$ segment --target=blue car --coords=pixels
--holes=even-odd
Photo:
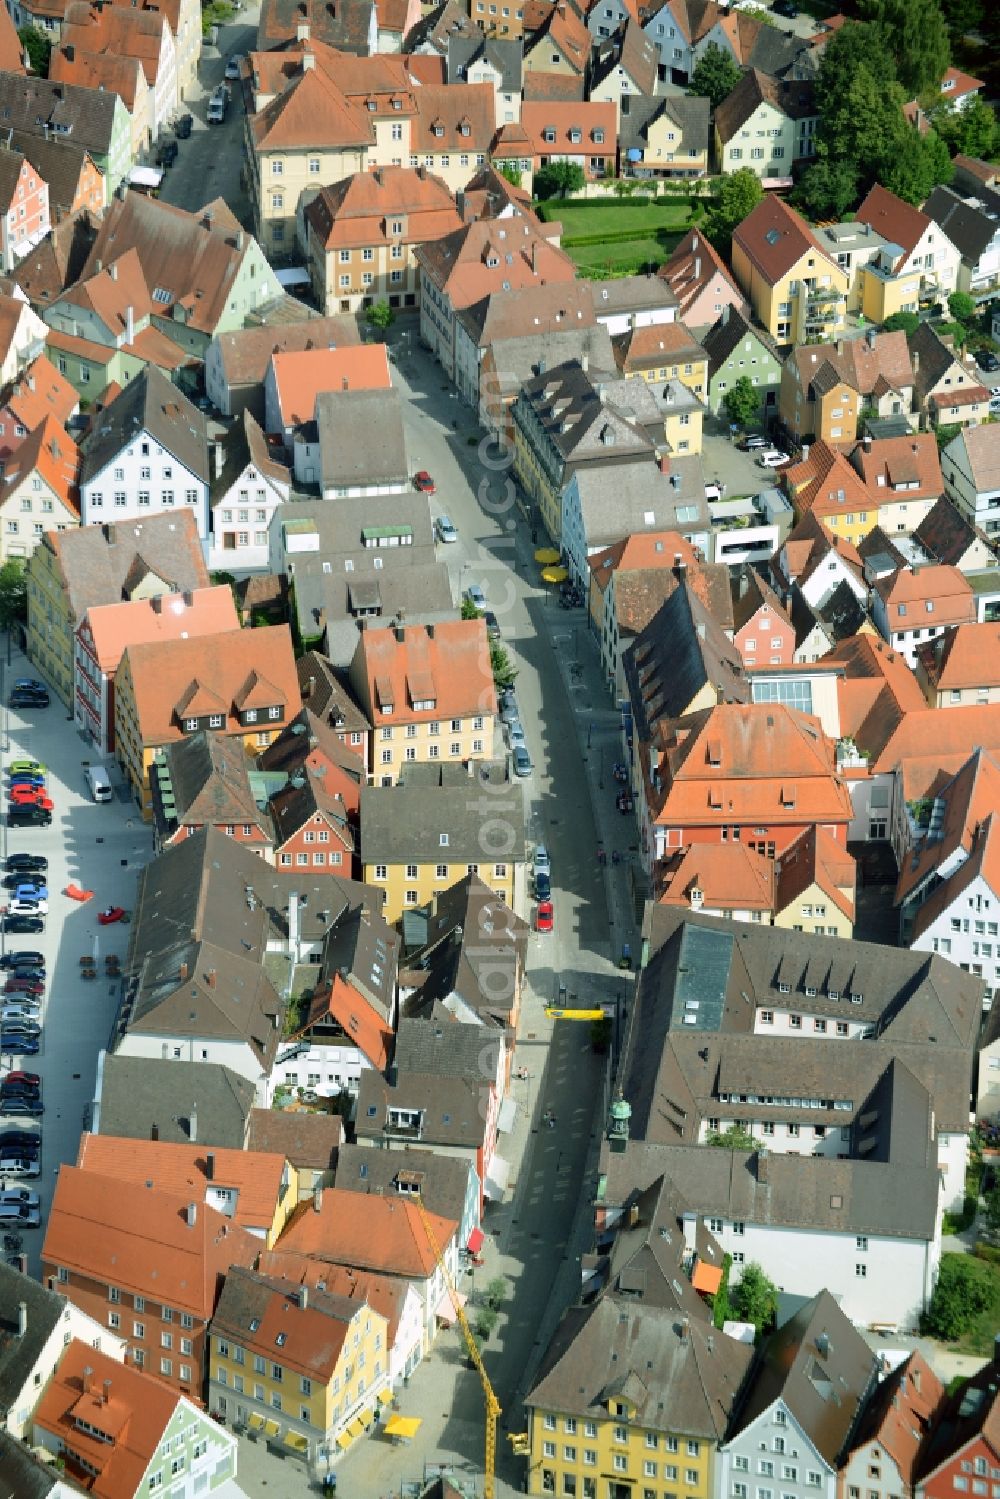
[[[0,1031],[0,1053],[15,1055],[36,1055],[40,1049],[40,1036],[20,1032]],[[0,1114],[28,1114],[36,1117],[45,1112],[42,1106],[27,1098],[8,1099],[0,1102]]]
[[[21,785],[28,786],[37,789],[45,789],[45,780],[42,775],[26,772],[21,772],[9,776],[9,787]]]
[[[17,887],[14,899],[25,900],[39,900],[48,899],[48,890],[46,886],[30,882],[26,882]]]

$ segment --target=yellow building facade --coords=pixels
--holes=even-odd
[[[338,1310],[312,1319],[322,1325],[293,1337],[291,1322],[285,1343],[278,1342],[281,1332],[266,1341],[253,1330],[254,1318],[241,1330],[228,1311],[225,1288],[210,1336],[209,1361],[209,1409],[224,1414],[229,1422],[308,1462],[321,1458],[321,1447],[340,1454],[373,1427],[378,1407],[390,1398],[388,1326],[385,1318],[366,1304],[355,1304],[289,1285],[287,1291],[272,1293],[273,1301],[262,1299],[260,1327],[277,1318],[272,1302],[283,1300],[293,1313],[338,1302]]]
[[[751,259],[736,235],[732,245],[732,267],[735,279],[749,300],[755,317],[777,343],[784,345],[804,343],[809,339],[825,340],[835,337],[844,329],[849,285],[847,273],[811,246],[786,273],[772,280]]]
[[[555,545],[559,545],[561,538],[562,504],[561,488],[556,480],[541,462],[532,445],[526,439],[516,419],[513,423],[513,465],[516,478],[528,497],[535,502],[547,535]]]
[[[813,883],[784,909],[776,912],[773,919],[773,926],[785,929],[846,938],[853,937],[853,921],[833,898],[817,884]]]
[[[71,618],[68,601],[54,547],[45,535],[28,560],[25,571],[27,594],[27,655],[68,708],[73,706],[74,622]]]
[[[606,1414],[583,1419],[554,1410],[532,1408],[529,1425],[530,1448],[528,1493],[532,1495],[576,1495],[578,1499],[605,1499],[620,1484],[624,1492],[647,1499],[709,1499],[713,1491],[714,1444],[699,1436],[655,1430],[636,1422],[636,1405],[622,1395],[606,1401]]]
[[[390,725],[375,725],[371,735],[372,755],[371,778],[374,785],[395,785],[405,765],[444,762],[456,763],[485,758],[491,753],[494,737],[495,715],[490,712],[457,718]]]
[[[513,908],[516,861],[512,860],[488,860],[480,856],[478,862],[417,862],[397,863],[364,862],[362,880],[384,891],[383,919],[391,925],[406,911],[426,905],[436,896],[474,872],[508,907]],[[425,861],[427,855],[415,852],[415,856]]]

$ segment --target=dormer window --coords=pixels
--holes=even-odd
[[[195,732],[198,728],[198,718],[188,718],[184,720],[184,730],[190,732]]]
[[[554,127],[546,127],[543,131],[543,139],[546,143],[553,144],[556,140],[556,132]]]
[[[391,106],[393,110],[400,111],[402,107],[402,101],[396,97],[391,100]]]
[[[569,134],[570,142],[574,144],[578,144],[582,142],[582,132],[577,128],[571,128]]]
[[[375,99],[368,99],[366,102],[366,107],[369,112],[375,112],[377,106]]]
[[[442,139],[445,133],[443,124],[436,124],[433,129],[434,136]]]
[[[413,707],[414,711],[433,711],[436,706],[436,699],[428,698],[413,701]]]
[[[602,127],[592,130],[592,139],[595,144],[604,144],[605,140],[605,132]]]
[[[466,137],[470,136],[471,132],[470,124],[466,121],[462,121],[459,127],[459,132],[461,136]]]

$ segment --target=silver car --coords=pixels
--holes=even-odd
[[[512,749],[519,747],[526,749],[526,740],[523,727],[517,719],[507,724],[509,744]]]
[[[512,756],[515,775],[521,778],[529,778],[533,772],[533,765],[529,755],[525,748],[519,746],[514,748]]]

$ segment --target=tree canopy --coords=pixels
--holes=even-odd
[[[989,1309],[994,1299],[996,1286],[990,1265],[964,1254],[944,1254],[942,1258],[938,1278],[929,1308],[923,1319],[922,1330],[931,1335],[949,1341],[959,1338],[970,1329],[976,1318]]]
[[[858,173],[852,162],[845,160],[830,160],[824,150],[803,174],[791,196],[795,206],[809,218],[815,220],[826,219],[841,220],[858,199]]]
[[[24,26],[17,31],[19,39],[27,51],[31,73],[41,77],[47,77],[52,47],[51,37],[38,26]]]
[[[884,46],[896,58],[897,78],[910,98],[916,98],[936,89],[951,60],[950,33],[939,0],[864,0],[862,8],[871,18],[871,24]]]
[[[952,152],[990,161],[1000,152],[1000,129],[994,109],[977,96],[970,100],[960,109],[953,109],[944,101],[934,115],[934,127]]]
[[[744,1267],[739,1283],[730,1289],[729,1296],[732,1307],[737,1317],[744,1321],[752,1323],[760,1334],[769,1330],[774,1324],[777,1312],[778,1294],[777,1287],[765,1274],[759,1264],[753,1262]]]
[[[23,563],[12,558],[0,567],[0,627],[9,628],[12,623],[25,620],[27,612],[27,595]]]
[[[689,93],[708,97],[713,110],[722,102],[742,79],[742,70],[731,54],[713,42],[708,45],[698,61],[691,75]]]
[[[556,196],[565,197],[581,190],[585,184],[585,176],[582,167],[573,162],[563,160],[551,162],[538,170],[534,177],[534,195],[540,200],[545,200]]]
[[[761,398],[759,390],[755,388],[749,376],[743,375],[725,392],[723,403],[730,422],[740,427],[745,428],[756,420],[760,412]]]
[[[734,230],[762,200],[764,195],[759,178],[748,168],[742,168],[736,172],[722,178],[714,200],[706,215],[705,227],[710,240],[718,247],[726,247]]]

